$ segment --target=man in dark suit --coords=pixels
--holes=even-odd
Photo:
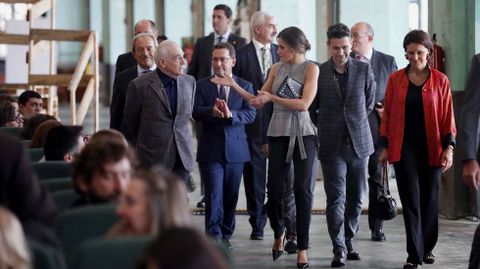
[[[263,85],[270,67],[279,60],[277,49],[277,45],[272,43],[277,33],[276,26],[276,21],[274,17],[262,11],[257,11],[252,16],[251,23],[253,38],[251,42],[236,52],[236,62],[233,71],[235,75],[245,79],[253,84],[253,89],[255,96]],[[262,127],[262,110],[259,109],[254,122],[246,126],[247,139],[252,161],[245,163],[243,174],[247,205],[247,210],[250,216],[249,221],[252,228],[251,239],[256,240],[263,239],[264,230],[267,220],[264,204],[265,200],[266,172],[266,159],[262,151],[263,144],[268,146],[266,139],[266,131]]]
[[[463,180],[468,187],[474,191],[478,191],[480,187],[480,150],[478,146],[480,143],[480,128],[479,124],[480,118],[480,75],[480,53],[473,57],[469,75],[465,88],[464,101],[461,114],[461,124],[460,141],[459,145],[461,149],[463,166]],[[469,262],[469,269],[478,269],[480,266],[480,226],[478,226],[475,232]]]
[[[156,48],[155,56],[156,70],[134,80],[129,84],[123,116],[122,129],[127,139],[135,148],[141,165],[146,166],[161,164],[174,172],[187,182],[194,165],[192,143],[191,119],[195,94],[195,79],[188,75],[183,75],[184,54],[180,47],[173,41],[165,40]]]
[[[28,238],[48,245],[54,247],[60,247],[53,228],[57,213],[57,209],[53,200],[50,194],[40,183],[34,173],[29,160],[23,149],[21,142],[14,138],[0,133],[0,205],[6,207],[15,214],[22,224],[24,230]]]
[[[230,7],[224,4],[220,4],[214,7],[212,18],[212,24],[214,32],[207,36],[198,39],[194,47],[192,58],[189,64],[187,73],[193,76],[198,80],[208,77],[214,74],[212,72],[211,57],[214,45],[215,45],[221,42],[227,42],[233,45],[236,50],[242,47],[246,44],[246,39],[238,36],[230,32],[230,27],[233,19],[232,17],[233,13]],[[201,125],[199,122],[195,122],[194,126],[197,134],[201,132]],[[205,207],[204,198],[202,198],[200,202],[196,205],[199,207]],[[202,196],[204,191],[202,181]]]
[[[383,221],[377,218],[374,207],[381,191],[382,169],[382,165],[378,161],[381,150],[380,144],[378,143],[380,135],[379,134],[380,121],[383,110],[383,103],[387,81],[390,74],[397,70],[397,66],[394,57],[373,49],[373,44],[374,32],[372,26],[365,22],[358,22],[351,28],[351,32],[353,43],[351,56],[370,64],[373,71],[376,84],[375,101],[375,108],[368,118],[373,139],[375,151],[369,158],[368,165],[368,170],[369,176],[368,180],[369,190],[369,200],[368,221],[371,232],[371,240],[376,241],[385,241],[386,238],[383,231]]]
[[[154,21],[144,19],[137,22],[134,27],[134,36],[135,36],[141,33],[148,33],[152,35],[157,39],[159,34]],[[119,55],[117,59],[116,64],[115,75],[116,75],[123,71],[136,65],[137,63],[135,58],[132,52],[126,52],[126,53]]]
[[[192,57],[188,69],[188,74],[192,75],[198,80],[211,76],[212,74],[211,56],[214,45],[223,42],[227,42],[233,45],[236,50],[242,47],[246,44],[246,39],[243,38],[231,33],[229,29],[232,23],[232,12],[231,8],[224,4],[220,4],[214,7],[212,18],[212,23],[214,30],[214,32],[204,37],[198,39],[195,45]]]
[[[353,260],[359,260],[361,255],[354,249],[353,240],[357,231],[361,211],[362,197],[366,189],[365,172],[368,158],[374,151],[371,133],[368,121],[368,116],[374,107],[375,83],[372,71],[369,64],[350,58],[351,46],[350,29],[341,23],[329,27],[327,34],[328,39],[327,44],[331,58],[320,66],[320,72],[317,95],[313,105],[318,112],[317,123],[318,129],[319,155],[324,177],[324,186],[327,198],[326,214],[328,230],[333,246],[334,257],[331,263],[331,267],[340,267],[345,265],[346,259]]]
[[[117,74],[115,78],[113,89],[111,106],[110,107],[110,128],[112,129],[121,130],[122,121],[127,90],[129,83],[136,78],[155,70],[156,68],[154,57],[154,53],[157,46],[157,41],[153,35],[146,33],[140,33],[133,38],[132,43],[132,54],[136,61],[135,65]]]
[[[206,206],[205,219],[206,232],[216,239],[222,241],[230,250],[232,247],[229,241],[234,231],[235,225],[235,211],[238,198],[239,189],[244,163],[250,161],[250,155],[244,125],[255,121],[256,110],[234,90],[221,84],[218,79],[222,78],[232,80],[251,93],[253,93],[252,84],[232,74],[232,68],[235,63],[235,51],[233,46],[228,43],[218,43],[214,48],[212,55],[212,65],[216,76],[203,79],[197,82],[197,90],[193,115],[195,120],[201,121],[203,125],[198,144],[197,159],[199,165],[201,177],[205,185],[205,202]]]

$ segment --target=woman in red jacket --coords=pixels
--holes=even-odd
[[[404,269],[415,268],[423,262],[430,264],[435,263],[435,258],[432,252],[438,237],[438,206],[439,182],[442,171],[446,171],[452,165],[456,131],[453,110],[451,92],[448,79],[444,74],[428,66],[427,62],[433,44],[428,34],[421,30],[413,30],[405,36],[403,44],[409,65],[405,68],[393,73],[389,78],[386,91],[383,116],[381,126],[381,143],[384,148],[379,159],[383,163],[389,162],[394,165],[399,193],[402,204],[407,238],[407,249],[408,257]]]

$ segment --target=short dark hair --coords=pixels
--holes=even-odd
[[[7,94],[0,94],[0,101],[7,101],[12,103],[16,103],[18,102],[17,98]]]
[[[83,128],[82,126],[68,126],[62,125],[52,128],[47,134],[44,149],[45,158],[47,161],[58,160],[60,161],[64,159],[65,154],[73,153],[77,149],[78,145],[78,139],[81,135]]]
[[[233,13],[230,7],[224,4],[219,4],[214,7],[214,10],[223,10],[225,14],[225,15],[227,18],[231,18],[233,14]]]
[[[329,42],[332,39],[340,39],[346,37],[351,37],[351,31],[345,24],[339,23],[329,27],[327,31],[327,38]]]
[[[2,100],[1,102],[0,100],[0,127],[4,127],[8,122],[14,121],[16,117],[15,108],[12,104],[11,102]]]
[[[28,99],[35,98],[40,99],[42,98],[40,94],[34,91],[28,90],[26,90],[19,96],[18,101],[19,104],[24,105],[30,100]]]
[[[46,114],[36,114],[38,115],[33,116],[24,122],[24,126],[22,132],[21,131],[22,138],[26,140],[30,140],[32,139],[36,129],[37,129],[39,125],[48,120],[57,120],[54,116]]]
[[[115,163],[126,157],[130,162],[132,167],[136,166],[133,154],[123,141],[116,139],[108,140],[103,138],[102,140],[98,140],[94,143],[87,143],[85,147],[79,155],[75,159],[73,162],[73,172],[74,186],[78,193],[82,193],[78,186],[77,180],[80,179],[88,183],[92,182],[93,174],[96,172],[105,173],[104,168],[105,164],[110,163]]]
[[[158,35],[157,40],[158,43],[162,43],[161,42],[169,39],[168,38],[166,35]]]
[[[430,51],[433,47],[433,43],[429,35],[429,34],[422,30],[411,30],[405,37],[403,43],[404,50],[406,51],[406,47],[410,44],[413,43],[421,44],[425,46]]]
[[[277,39],[281,39],[291,48],[296,52],[299,53],[304,53],[309,50],[310,50],[311,47],[309,42],[306,36],[302,30],[294,26],[292,26],[284,29],[278,34]]]
[[[217,49],[227,49],[231,58],[234,59],[236,58],[235,48],[230,43],[224,42],[220,42],[214,46],[214,50]]]

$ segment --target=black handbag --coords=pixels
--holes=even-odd
[[[303,85],[299,82],[295,80],[288,76],[287,76],[281,84],[279,88],[276,92],[277,96],[287,99],[297,99],[301,98],[303,89]]]
[[[375,210],[377,218],[383,220],[390,220],[396,217],[397,213],[397,204],[395,199],[391,196],[389,188],[388,177],[388,165],[385,165],[383,169],[382,180],[382,184],[380,193],[379,197],[375,206]]]

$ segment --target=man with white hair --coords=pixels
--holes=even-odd
[[[136,78],[155,70],[156,66],[154,60],[154,53],[157,46],[157,41],[155,37],[148,33],[140,33],[133,38],[132,43],[132,53],[137,63],[137,64],[117,74],[114,81],[111,105],[110,108],[110,128],[112,129],[121,130],[121,125],[123,118],[123,113],[127,91],[127,88],[130,82]]]
[[[195,79],[191,76],[182,74],[185,64],[184,53],[177,43],[170,40],[165,40],[157,48],[155,54],[155,61],[157,69],[134,80],[129,84],[124,111],[122,126],[122,131],[128,140],[136,149],[137,155],[141,165],[147,167],[159,164],[171,170],[187,182],[194,165],[192,142],[192,132],[190,123],[194,101],[195,87]]]

